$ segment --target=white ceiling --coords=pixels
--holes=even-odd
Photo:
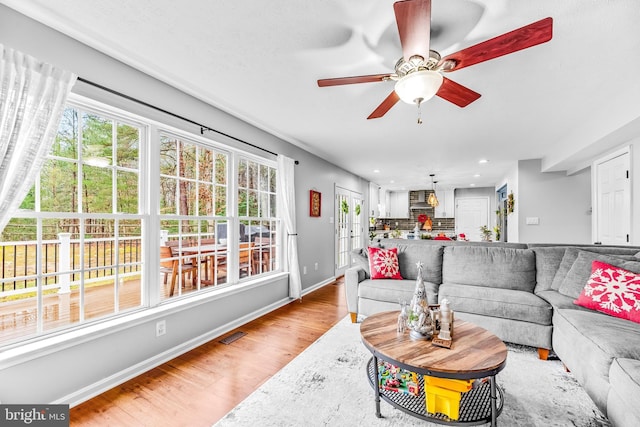
[[[417,108],[400,102],[381,119],[365,119],[393,89],[393,82],[386,82],[319,88],[316,79],[391,72],[401,54],[392,1],[338,0],[218,0],[0,0],[6,5],[230,113],[384,187],[392,189],[430,189],[429,173],[435,173],[439,189],[497,185],[517,160],[542,158],[544,170],[581,170],[597,154],[640,133],[640,3],[636,0],[597,1],[593,0],[433,0],[431,48],[445,55],[549,16],[554,19],[553,38],[550,42],[448,74],[449,78],[482,94],[482,98],[463,109],[436,97],[422,106],[423,125],[416,124]],[[490,160],[485,166],[477,163],[483,158]]]

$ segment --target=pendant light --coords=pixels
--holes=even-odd
[[[427,202],[430,206],[434,208],[438,206],[439,202],[435,193],[435,185],[437,182],[436,180],[435,183],[433,177],[434,179],[435,174],[430,174],[430,175],[432,182],[432,193],[430,193]]]

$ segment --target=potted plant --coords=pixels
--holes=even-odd
[[[483,240],[486,241],[490,241],[491,239],[492,232],[488,227],[487,225],[484,225],[480,227],[480,230],[483,236]]]

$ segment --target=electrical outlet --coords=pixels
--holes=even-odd
[[[303,275],[306,275],[307,273],[307,267],[305,266],[303,266]]]
[[[161,320],[156,323],[156,337],[159,337],[165,334],[166,334],[166,320]]]
[[[318,269],[318,263],[316,262],[314,267],[317,272]]]

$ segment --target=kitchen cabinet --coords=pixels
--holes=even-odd
[[[454,190],[437,190],[436,195],[438,199],[439,205],[435,209],[434,216],[437,218],[453,218],[455,215],[455,211]]]
[[[387,210],[389,213],[386,217],[393,218],[410,218],[409,199],[409,191],[392,191],[388,193],[388,199]]]
[[[380,211],[381,204],[380,195],[380,189],[378,185],[374,183],[370,182],[369,185],[369,217],[379,218],[382,215]]]

